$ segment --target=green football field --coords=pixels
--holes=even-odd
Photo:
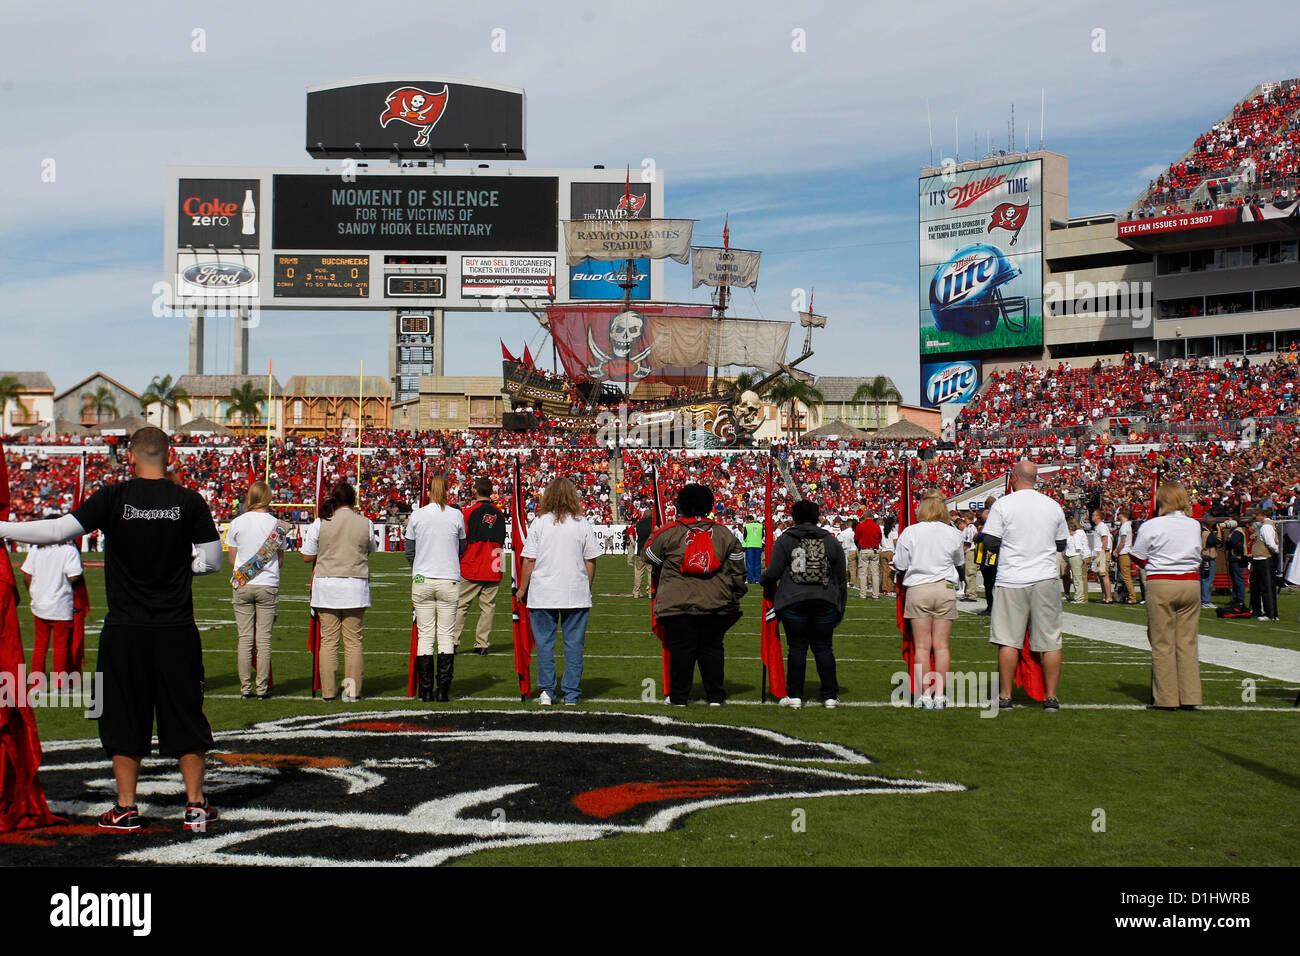
[[[964,791],[755,801],[701,810],[667,833],[629,834],[588,842],[492,849],[462,859],[458,865],[890,865],[1292,865],[1300,856],[1300,817],[1294,812],[1300,783],[1300,710],[1292,709],[1296,686],[1203,663],[1206,709],[1193,713],[1147,712],[1149,656],[1137,649],[1067,635],[1059,714],[1027,705],[989,719],[975,706],[930,713],[891,705],[892,676],[901,670],[893,600],[852,602],[835,641],[843,706],[833,712],[814,705],[797,712],[760,702],[759,591],[751,587],[743,618],[727,639],[728,706],[708,709],[700,699],[670,715],[677,719],[769,729],[803,740],[839,743],[873,759],[863,774],[960,784]],[[195,580],[195,604],[205,650],[207,711],[214,730],[239,730],[257,721],[340,710],[346,705],[310,699],[307,566],[292,553],[287,557],[274,642],[275,699],[240,701],[227,574]],[[422,704],[405,697],[410,629],[409,572],[402,556],[381,554],[372,559],[374,604],[365,619],[366,676],[360,708],[537,708],[519,701],[513,665],[508,592],[502,587],[489,656],[458,655],[451,704]],[[659,644],[648,630],[648,601],[631,599],[631,570],[622,556],[600,561],[587,640],[582,709],[663,714]],[[1217,621],[1206,611],[1202,633],[1281,648],[1300,647],[1300,598],[1282,595],[1280,623]],[[964,614],[953,633],[954,671],[993,672],[986,619]],[[36,714],[43,740],[95,738],[97,727],[74,710],[41,708]],[[92,603],[86,670],[93,670],[98,629],[104,606],[102,568],[88,569]],[[1143,609],[1090,607],[1090,617],[1141,624]],[[810,658],[807,696],[816,700],[817,677]],[[31,622],[23,597],[24,640],[30,648]],[[472,646],[473,611],[461,646]]]

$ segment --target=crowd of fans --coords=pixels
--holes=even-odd
[[[452,488],[467,490],[473,477],[488,476],[501,499],[509,501],[513,459],[519,458],[530,512],[537,492],[559,474],[574,479],[594,521],[603,525],[627,520],[613,511],[616,497],[635,504],[652,497],[652,464],[659,467],[661,493],[669,502],[683,485],[696,480],[714,489],[718,516],[741,521],[761,510],[769,461],[775,469],[774,500],[777,517],[788,516],[794,491],[819,501],[826,516],[852,518],[866,511],[882,514],[895,508],[903,461],[913,464],[916,485],[952,496],[1000,478],[1018,458],[1028,457],[1044,465],[1042,488],[1075,512],[1097,499],[1114,508],[1128,502],[1140,514],[1149,502],[1154,472],[1183,481],[1200,509],[1234,513],[1263,501],[1293,514],[1300,485],[1300,460],[1293,459],[1299,366],[1291,354],[1266,362],[1173,360],[1158,362],[1130,355],[1117,364],[1041,368],[1029,365],[990,375],[985,391],[959,418],[953,442],[859,443],[824,440],[809,446],[781,442],[755,449],[687,453],[646,448],[609,448],[592,432],[421,432],[366,430],[358,437],[293,437],[271,443],[269,469],[264,445],[232,436],[177,436],[175,477],[203,494],[219,523],[236,517],[251,481],[268,474],[281,512],[293,520],[310,521],[317,492],[318,461],[323,487],[342,477],[358,482],[360,507],[379,524],[400,523],[420,501],[421,474],[445,473]],[[23,520],[58,515],[73,507],[83,456],[75,453],[76,444],[91,446],[85,455],[86,493],[126,472],[124,464],[96,438],[24,439],[9,454],[16,518]],[[1194,434],[1188,423],[1207,423]]]
[[[1231,116],[1196,138],[1191,155],[1172,165],[1152,181],[1129,218],[1149,218],[1189,211],[1184,204],[1205,180],[1208,198],[1194,201],[1193,210],[1294,201],[1300,157],[1300,82],[1291,79],[1236,105]]]

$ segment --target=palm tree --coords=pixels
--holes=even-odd
[[[189,397],[187,391],[179,385],[173,383],[172,375],[154,377],[140,400],[142,408],[147,416],[149,407],[155,404],[161,405],[164,413],[170,411],[173,421],[179,406],[190,407]]]
[[[3,433],[4,414],[9,404],[14,404],[21,412],[22,408],[20,398],[23,388],[20,382],[12,376],[0,377],[0,433]]]
[[[733,387],[737,396],[741,395],[746,391],[752,391],[764,376],[756,370],[752,369],[747,369],[736,375],[733,381]]]
[[[796,424],[797,404],[801,402],[808,407],[825,402],[823,395],[814,385],[802,382],[789,375],[783,375],[772,382],[764,391],[765,396],[778,406],[788,402],[790,407],[788,434],[790,430],[798,431]]]
[[[239,413],[244,437],[247,437],[247,426],[250,421],[254,423],[259,422],[261,413],[260,404],[268,398],[265,392],[254,385],[252,381],[247,381],[242,385],[231,389],[229,397],[229,405],[227,416],[228,423],[235,413]]]
[[[879,375],[873,378],[865,380],[856,390],[852,399],[853,404],[863,403],[872,405],[876,431],[881,428],[880,415],[881,405],[902,401],[901,393],[895,388],[885,376]]]
[[[84,412],[94,412],[96,424],[101,424],[104,412],[115,416],[119,415],[114,395],[107,386],[99,386],[94,393],[82,393],[81,398]]]

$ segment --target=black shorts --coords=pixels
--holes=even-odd
[[[103,704],[99,721],[101,742],[108,755],[145,756],[151,752],[155,712],[160,754],[170,757],[212,749],[214,745],[211,728],[203,712],[204,672],[199,632],[194,624],[172,627],[137,627],[129,625],[106,624],[99,638],[98,669],[102,674]]]

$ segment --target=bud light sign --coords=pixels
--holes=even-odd
[[[570,268],[569,293],[571,299],[590,299],[605,300],[622,298],[624,291],[619,283],[627,266],[626,261],[600,261],[588,259]],[[632,299],[650,299],[650,261],[647,257],[633,260],[638,280],[632,290]]]
[[[947,403],[966,404],[974,399],[981,385],[981,361],[976,360],[942,363],[924,363],[921,367],[923,405],[936,408]]]

